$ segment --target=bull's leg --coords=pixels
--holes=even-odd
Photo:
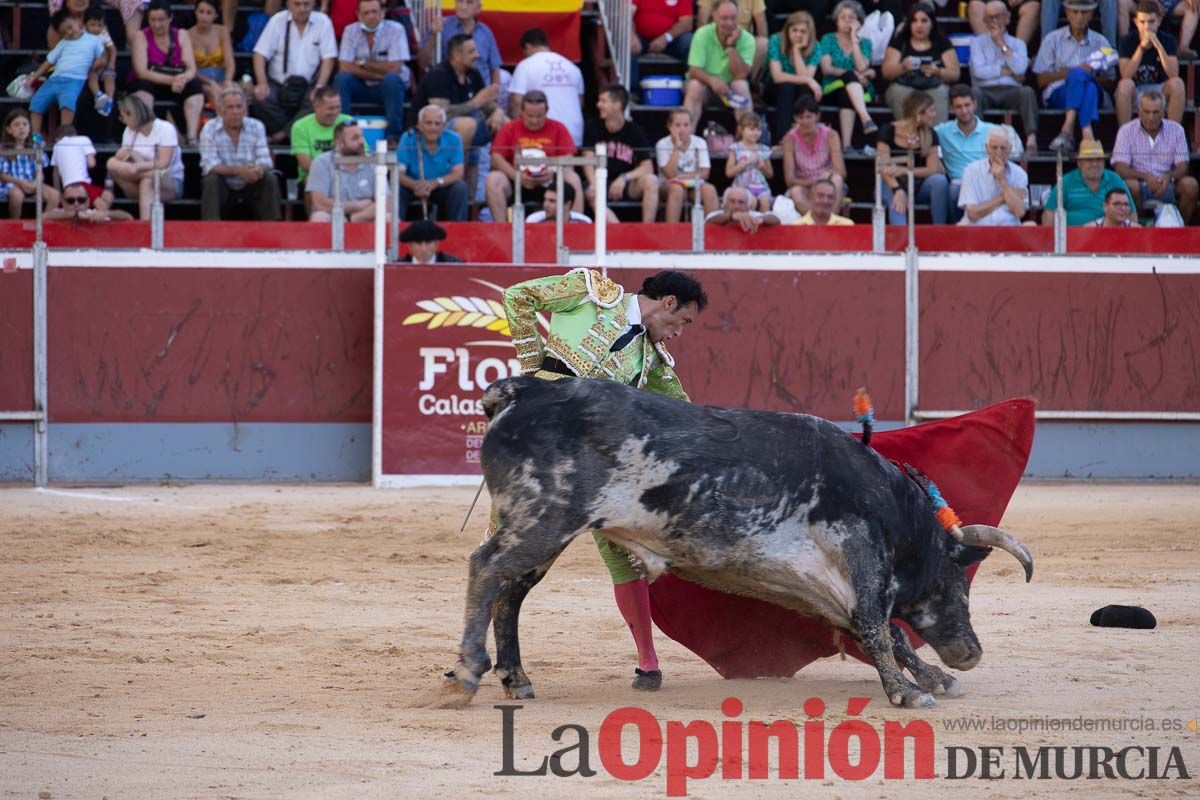
[[[862,614],[856,609],[852,621],[859,634],[859,641],[864,651],[873,659],[885,692],[891,702],[908,708],[929,707],[937,706],[933,696],[905,678],[898,665],[894,653],[894,645],[888,624],[882,613],[875,615]]]
[[[472,553],[469,560],[468,583],[463,638],[460,647],[460,659],[452,672],[447,674],[450,683],[456,683],[468,699],[477,691],[481,676],[492,667],[486,648],[486,632],[494,602],[500,591],[503,580],[491,558],[496,549],[494,542],[486,542]]]
[[[921,660],[912,647],[904,630],[892,622],[890,629],[893,642],[893,652],[897,661],[911,673],[920,687],[931,693],[948,697],[960,697],[965,693],[960,683],[952,676],[947,675],[938,667],[928,664]]]
[[[506,583],[493,607],[493,628],[496,644],[496,665],[494,672],[500,680],[508,699],[534,699],[533,688],[523,669],[521,662],[518,627],[520,609],[524,599],[530,590],[541,580],[557,558],[557,555],[527,573]]]

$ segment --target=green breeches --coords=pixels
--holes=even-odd
[[[629,551],[619,545],[613,543],[606,538],[597,533],[593,532],[593,536],[603,561],[610,573],[612,581],[615,585],[624,584],[640,579],[642,576],[634,569]]]

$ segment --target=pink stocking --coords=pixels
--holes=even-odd
[[[638,654],[638,667],[646,672],[660,669],[653,641],[648,585],[644,578],[633,581],[614,585],[614,593],[617,605],[633,636]]]

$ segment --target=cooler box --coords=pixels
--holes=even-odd
[[[948,39],[954,47],[959,61],[962,66],[969,66],[970,45],[974,38],[974,34],[966,33],[957,33],[949,35]]]
[[[683,96],[683,79],[678,77],[665,77],[658,76],[645,78],[640,81],[644,105],[663,107],[672,107],[681,105]]]
[[[376,143],[385,137],[386,129],[386,118],[381,116],[358,116],[356,120],[363,134],[367,152],[371,154],[375,152]]]

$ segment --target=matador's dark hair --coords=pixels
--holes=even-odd
[[[667,296],[675,296],[680,306],[684,306],[690,303],[696,303],[698,311],[703,311],[708,303],[708,298],[699,281],[689,273],[673,270],[663,270],[644,280],[640,293],[652,299],[660,299]]]

